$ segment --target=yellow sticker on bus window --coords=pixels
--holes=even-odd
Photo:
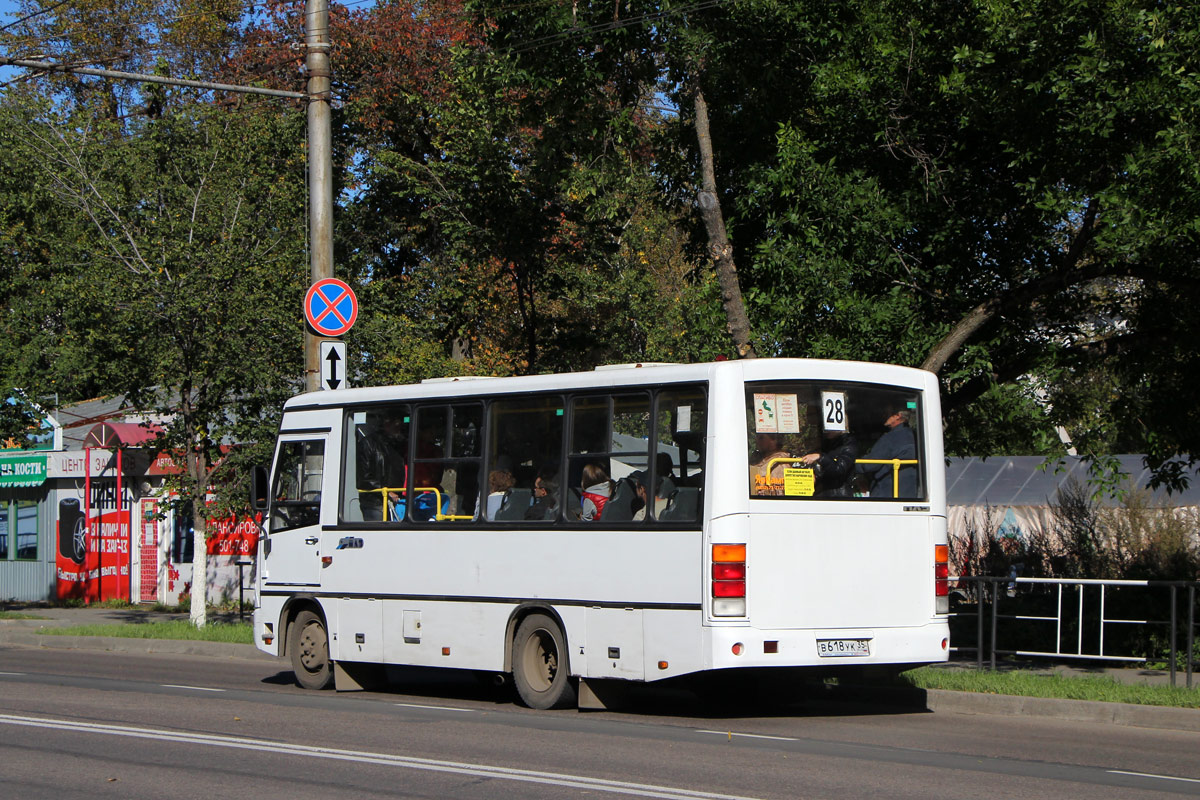
[[[784,496],[795,496],[812,497],[815,492],[815,471],[810,468],[784,468]]]

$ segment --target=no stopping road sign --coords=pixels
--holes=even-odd
[[[326,278],[314,283],[307,292],[304,302],[304,311],[307,322],[315,332],[321,335],[333,337],[341,336],[352,327],[357,317],[358,309],[357,299],[352,290],[345,282],[334,278]]]

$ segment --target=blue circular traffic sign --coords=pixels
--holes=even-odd
[[[357,317],[358,309],[357,299],[352,289],[343,281],[333,278],[327,278],[318,281],[311,286],[306,295],[304,302],[304,312],[307,321],[314,331],[321,335],[333,337],[341,336],[352,327]]]

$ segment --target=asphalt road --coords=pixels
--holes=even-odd
[[[716,800],[720,798],[967,798],[971,797],[1110,798],[1200,796],[1200,733],[1036,718],[881,710],[819,701],[715,711],[685,692],[640,687],[616,712],[532,712],[511,703],[508,693],[460,672],[399,670],[388,692],[345,694],[300,691],[282,661],[0,647],[0,799],[197,797],[266,800],[277,798],[548,798],[647,797]]]

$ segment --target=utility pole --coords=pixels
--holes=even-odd
[[[306,40],[308,159],[310,210],[310,284],[333,276],[333,222],[331,117],[330,101],[331,81],[329,18],[328,0],[306,0]],[[318,391],[321,387],[320,338],[306,327],[304,345],[306,391]]]

